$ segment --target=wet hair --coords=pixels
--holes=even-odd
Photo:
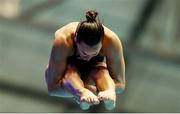
[[[85,21],[81,21],[78,26],[76,31],[77,35],[77,42],[83,42],[88,45],[91,46],[93,46],[97,44],[103,40],[104,34],[104,29],[102,23],[98,20],[100,19],[96,19],[96,18],[98,14],[99,13],[93,10],[89,10],[91,11],[87,11],[86,14],[86,19]]]

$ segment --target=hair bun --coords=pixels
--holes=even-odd
[[[99,13],[93,10],[89,11],[88,12],[87,10],[86,15],[87,22],[91,22],[96,21],[96,17],[98,14]]]

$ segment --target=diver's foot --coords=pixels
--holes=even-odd
[[[80,104],[80,108],[84,110],[85,110],[89,109],[91,105],[94,105],[99,104],[99,101],[96,95],[92,94],[94,93],[87,89],[84,89],[79,97],[79,99],[77,99],[77,96],[75,99],[78,104]]]
[[[116,102],[116,95],[115,90],[107,90],[99,92],[98,97],[99,100],[104,102],[104,105],[107,110],[111,110],[115,108]]]

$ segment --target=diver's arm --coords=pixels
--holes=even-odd
[[[122,93],[124,91],[125,87],[125,64],[124,60],[122,44],[119,37],[114,33],[112,31],[108,32],[108,35],[105,35],[105,36],[107,40],[106,46],[104,50],[107,62],[107,66],[111,77],[114,79],[116,86],[116,92],[118,93]]]
[[[61,82],[67,65],[66,60],[69,54],[69,50],[64,39],[65,39],[63,34],[59,34],[59,32],[57,36],[57,32],[55,35],[55,39],[53,44],[50,57],[48,66],[47,67],[45,75],[48,88],[49,91],[51,91],[55,89],[56,88],[61,87]]]

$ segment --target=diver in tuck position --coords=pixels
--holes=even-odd
[[[72,22],[66,25],[59,29],[55,33],[55,37],[48,65],[46,71],[45,75],[48,88],[48,91],[51,96],[64,97],[72,97],[79,103],[81,108],[85,110],[89,108],[92,105],[99,104],[102,100],[106,109],[111,110],[115,108],[116,100],[116,94],[122,93],[125,88],[125,65],[122,45],[119,37],[112,31],[103,25],[101,23],[96,17],[98,13],[92,10],[86,12],[86,20],[79,22]]]

